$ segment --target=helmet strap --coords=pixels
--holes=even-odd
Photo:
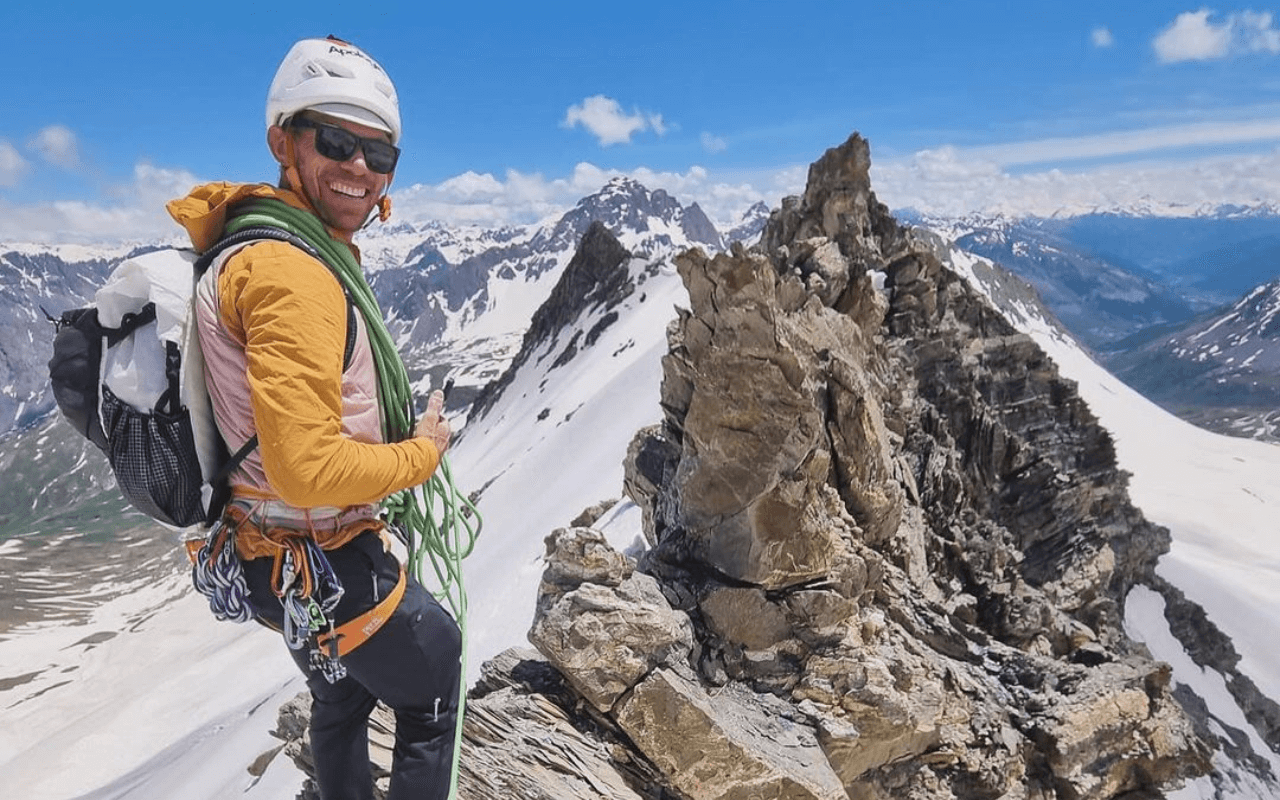
[[[390,219],[392,203],[389,192],[391,183],[395,177],[392,176],[388,181],[383,191],[384,192],[375,205],[379,222],[384,223]],[[375,216],[371,213],[365,224],[361,226],[361,230],[371,225]]]
[[[285,181],[290,189],[304,199],[311,208],[315,209],[315,203],[313,199],[307,196],[297,166],[295,147],[292,135],[286,135],[285,143],[286,155],[286,162],[284,166]]]

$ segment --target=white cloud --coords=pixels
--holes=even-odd
[[[502,184],[489,174],[479,174],[473,171],[469,171],[449,179],[442,183],[440,189],[446,193],[458,196],[472,198],[488,198],[500,195],[503,190]]]
[[[0,139],[0,186],[16,186],[28,169],[28,164],[15,147],[7,141]]]
[[[911,161],[913,171],[923,182],[940,184],[984,178],[1000,174],[1000,165],[979,155],[963,153],[953,146],[948,145],[939,148],[922,150],[914,154]]]
[[[1046,216],[1147,203],[1194,208],[1229,203],[1248,205],[1280,197],[1280,149],[1262,154],[1169,161],[1151,160],[1072,171],[1057,168],[1013,174],[986,160],[971,158],[969,154],[950,148],[919,152],[910,158],[872,166],[873,184],[880,199],[896,209],[909,207],[945,215],[1008,212]]]
[[[437,220],[450,224],[494,227],[535,223],[558,216],[571,208],[583,197],[598,191],[612,178],[622,176],[634,178],[650,189],[663,189],[686,205],[696,201],[714,222],[726,226],[736,223],[745,209],[759,200],[775,206],[785,193],[793,193],[803,188],[804,171],[787,172],[786,186],[776,186],[778,170],[770,170],[739,180],[713,175],[703,167],[696,165],[681,173],[640,168],[627,171],[604,168],[588,162],[579,162],[566,176],[555,178],[509,170],[501,179],[489,174],[466,173],[434,185],[418,184],[395,193],[393,199],[397,217],[418,223]],[[484,186],[485,192],[474,191],[475,186]]]
[[[1247,11],[1240,14],[1239,37],[1243,50],[1251,53],[1255,52],[1275,55],[1280,53],[1280,31],[1273,26],[1273,15],[1269,12],[1257,12]]]
[[[661,136],[669,129],[661,114],[644,113],[634,109],[630,114],[624,112],[617,101],[603,95],[595,95],[585,99],[579,104],[570,106],[561,124],[568,129],[580,125],[597,138],[601,146],[629,143],[633,134],[650,129]]]
[[[1142,161],[1073,170],[1058,168],[1014,172],[982,153],[948,146],[920,151],[907,158],[880,163],[873,158],[872,181],[877,197],[892,208],[912,208],[945,215],[1000,212],[1047,215],[1150,202],[1193,207],[1226,203],[1249,204],[1280,197],[1280,150],[1247,156]],[[613,177],[626,175],[653,189],[664,189],[684,205],[696,202],[722,230],[734,225],[748,207],[759,200],[776,209],[783,197],[802,193],[809,165],[802,164],[732,173],[695,166],[682,173],[641,168],[622,172],[583,161],[561,178],[510,171],[501,177],[468,175],[465,180],[451,179],[434,186],[416,185],[395,195],[397,213],[417,223],[431,220],[488,227],[550,221],[574,206],[584,196],[596,192]],[[482,184],[490,190],[487,194],[467,193],[463,187]]]
[[[882,162],[873,158],[872,175],[875,194],[892,208],[911,208],[947,215],[998,211],[1047,215],[1149,201],[1192,206],[1227,203],[1248,204],[1280,197],[1280,147],[1263,154],[1161,161],[1156,159],[1072,170],[1063,167],[1010,171],[1008,155],[997,148],[967,149],[945,146]],[[761,201],[776,209],[783,197],[802,193],[809,164],[784,165],[745,171],[714,170],[695,165],[681,172],[641,168],[622,171],[582,161],[561,177],[510,170],[500,175],[468,171],[433,185],[419,184],[395,192],[394,221],[435,222],[491,228],[551,221],[619,175],[632,177],[651,189],[663,189],[686,205],[696,202],[722,230],[737,223],[748,206]],[[130,181],[110,189],[102,202],[59,202],[23,206],[0,200],[0,242],[103,243],[125,241],[178,241],[179,231],[164,211],[164,203],[185,193],[198,180],[188,172],[138,164]],[[1107,147],[1069,139],[1079,151],[1097,152]],[[1052,143],[1026,143],[1015,146],[1036,154],[1036,148],[1058,148]],[[4,168],[5,143],[0,140],[0,176]]]
[[[27,142],[28,149],[35,152],[48,163],[70,170],[76,169],[80,163],[76,134],[64,125],[51,125],[44,128]]]
[[[1273,27],[1272,13],[1247,11],[1229,14],[1223,21],[1217,23],[1209,18],[1215,13],[1206,8],[1193,12],[1183,12],[1154,39],[1153,46],[1159,60],[1164,63],[1176,63],[1186,61],[1205,61],[1255,53],[1280,54],[1280,31]]]
[[[22,205],[0,201],[0,240],[9,242],[94,243],[129,241],[177,241],[181,232],[165,211],[165,203],[186,193],[198,180],[188,172],[154,167],[148,164],[137,164],[130,182],[107,188],[105,202],[67,201]]]
[[[700,138],[703,148],[709,153],[718,153],[724,151],[728,146],[727,140],[722,137],[716,136],[708,132],[703,132]]]
[[[1091,32],[1091,41],[1094,46],[1098,48],[1108,48],[1114,45],[1114,38],[1109,28],[1102,26],[1097,26]]]
[[[1221,146],[1280,141],[1280,117],[1264,117],[1250,120],[1193,123],[1104,133],[1078,137],[1063,137],[969,148],[965,152],[968,160],[988,161],[1007,166],[1138,155],[1176,148]]]

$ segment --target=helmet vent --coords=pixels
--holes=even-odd
[[[321,62],[323,67],[328,77],[348,79],[354,79],[356,76],[353,70],[346,66],[332,61]]]

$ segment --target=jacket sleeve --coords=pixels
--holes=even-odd
[[[323,264],[282,242],[263,242],[248,247],[229,260],[219,279],[220,311],[224,323],[245,345],[251,402],[266,479],[284,502],[300,507],[345,506],[376,502],[395,492],[427,481],[439,463],[439,454],[433,442],[419,437],[396,443],[359,442],[342,433],[342,376],[347,314],[345,297],[337,280]]]

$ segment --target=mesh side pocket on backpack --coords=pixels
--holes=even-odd
[[[129,501],[144,513],[175,526],[184,527],[204,521],[201,497],[202,475],[194,441],[189,413],[184,407],[176,416],[156,412],[144,413],[123,402],[104,384],[102,390],[102,422],[109,444],[107,456],[121,490]]]

